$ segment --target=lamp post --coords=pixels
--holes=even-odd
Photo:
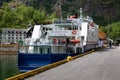
[[[110,34],[110,28],[109,23],[107,27],[108,31],[107,29],[108,33],[108,44],[109,46]]]

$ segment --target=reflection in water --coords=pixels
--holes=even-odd
[[[6,78],[13,76],[20,73],[19,72],[17,65],[17,55],[15,54],[10,54],[12,55],[6,54],[0,54],[0,80],[4,80]]]

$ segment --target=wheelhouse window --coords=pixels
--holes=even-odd
[[[41,47],[40,50],[41,55],[43,51]]]
[[[50,48],[47,49],[49,55],[50,52]]]

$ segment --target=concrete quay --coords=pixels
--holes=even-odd
[[[44,72],[40,73],[37,74],[27,78],[24,80],[120,80],[120,47],[113,47],[111,48],[107,48],[94,52],[91,54],[86,55],[82,57],[78,58],[74,60],[64,64],[48,70]]]
[[[3,54],[17,54],[18,52],[18,45],[16,44],[0,44],[0,55]]]

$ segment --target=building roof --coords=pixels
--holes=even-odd
[[[99,39],[106,39],[107,38],[106,33],[105,33],[102,31],[100,29],[98,33]]]

